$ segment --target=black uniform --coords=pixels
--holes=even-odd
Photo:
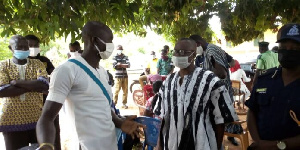
[[[274,68],[264,71],[258,78],[257,82],[254,86],[251,95],[250,99],[246,102],[246,106],[248,106],[250,110],[254,112],[256,119],[258,131],[261,140],[272,140],[270,141],[280,140],[300,135],[300,127],[297,123],[293,118],[297,117],[299,121],[300,119],[300,78],[286,86],[285,87],[282,78],[282,67],[278,68]],[[295,115],[291,115],[290,112],[294,112]]]

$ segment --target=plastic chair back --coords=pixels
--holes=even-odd
[[[144,117],[140,117],[136,118],[136,122],[140,123],[144,125],[146,125],[146,129],[144,130],[145,138],[145,145],[152,146],[150,147],[155,147],[157,144],[157,142],[160,130],[161,122],[161,121],[155,118],[148,117],[142,116]]]

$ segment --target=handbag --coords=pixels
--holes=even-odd
[[[107,91],[101,82],[92,72],[89,68],[77,60],[75,59],[71,59],[67,60],[69,61],[76,64],[77,65],[85,71],[101,89],[102,90],[110,105],[111,105],[111,101],[112,102],[110,97]]]

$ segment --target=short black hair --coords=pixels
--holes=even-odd
[[[160,88],[162,85],[162,81],[157,81],[155,82],[154,82],[152,86],[153,90],[154,93],[158,93]]]
[[[27,35],[24,37],[28,40],[33,40],[38,42],[39,43],[40,43],[40,39],[34,35]]]
[[[199,41],[203,41],[203,39],[200,35],[194,34],[195,35],[191,35],[189,38],[197,42]]]
[[[164,45],[164,49],[168,50],[169,48],[169,46],[168,45]]]
[[[71,47],[75,46],[79,46],[80,48],[80,43],[77,41],[74,42],[69,44],[69,46],[73,46]]]

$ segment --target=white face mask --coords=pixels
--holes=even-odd
[[[152,59],[156,59],[156,55],[152,55],[150,56]]]
[[[40,48],[29,48],[30,53],[29,56],[33,56],[33,57],[37,56],[40,52]]]
[[[155,58],[156,60],[156,55],[152,55],[154,60]]]
[[[172,61],[175,66],[181,69],[188,68],[186,67],[190,66],[191,62],[188,62],[188,58],[192,55],[193,55],[193,53],[189,56],[172,56]]]
[[[100,50],[96,44],[94,44],[95,47],[99,53],[99,55],[100,55],[102,59],[108,59],[111,55],[114,49],[114,44],[112,43],[106,43],[98,37],[97,37],[102,43],[106,45],[106,50],[102,52]]]
[[[78,56],[80,56],[80,53],[79,55],[78,51],[74,52],[70,52],[71,57],[74,58]]]
[[[118,55],[122,54],[122,50],[117,50],[117,53]]]
[[[203,54],[203,50],[202,46],[198,46],[200,47],[197,47],[196,54],[201,55]]]

